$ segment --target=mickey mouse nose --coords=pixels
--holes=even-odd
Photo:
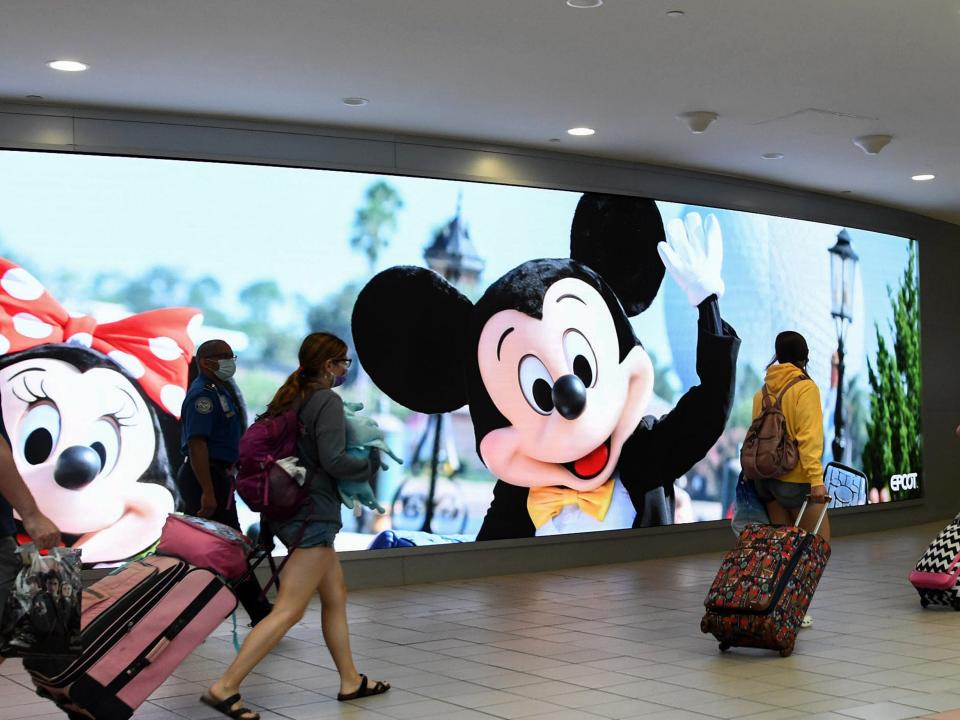
[[[565,419],[572,420],[580,416],[585,408],[586,404],[586,389],[580,378],[573,374],[569,374],[557,379],[552,391],[552,399],[557,410]]]
[[[87,446],[74,446],[66,449],[59,457],[54,471],[54,478],[57,484],[66,489],[78,490],[89,484],[101,470],[100,456],[91,448]]]

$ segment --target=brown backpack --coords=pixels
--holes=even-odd
[[[762,388],[763,395],[761,412],[748,429],[741,450],[741,464],[744,476],[751,480],[757,480],[781,477],[795,468],[799,460],[799,451],[796,441],[788,436],[786,419],[781,408],[781,402],[786,392],[794,385],[810,377],[803,375],[790,381],[775,399],[766,384]]]

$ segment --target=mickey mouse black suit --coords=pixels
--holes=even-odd
[[[571,231],[571,259],[532,259],[493,282],[475,306],[435,272],[415,267],[394,267],[376,275],[360,293],[353,315],[353,334],[359,359],[376,384],[398,403],[422,413],[442,413],[469,404],[480,458],[498,478],[493,500],[477,538],[481,540],[667,524],[673,521],[673,482],[701,459],[723,433],[733,399],[739,338],[719,316],[718,296],[722,295],[720,229],[712,215],[704,225],[696,214],[670,224],[668,242],[658,209],[651,200],[586,193],[578,204]],[[653,367],[627,319],[646,310],[659,290],[666,266],[699,311],[697,369],[701,383],[687,392],[672,411],[658,420],[645,413],[653,388]]]

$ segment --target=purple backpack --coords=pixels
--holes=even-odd
[[[242,435],[235,489],[250,509],[261,514],[269,520],[283,521],[293,516],[309,499],[309,487],[300,485],[275,461],[297,455],[297,442],[303,426],[299,419],[298,408],[294,407],[278,415],[261,417]]]

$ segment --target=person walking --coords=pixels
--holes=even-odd
[[[259,714],[242,706],[240,684],[303,616],[315,592],[320,595],[323,638],[340,676],[338,699],[343,701],[380,694],[390,690],[389,682],[373,681],[358,672],[352,657],[346,611],[347,592],[342,570],[333,542],[341,526],[338,481],[354,484],[367,483],[380,464],[379,452],[372,450],[369,459],[346,453],[344,402],[333,389],[343,383],[350,363],[345,342],[330,333],[312,333],[305,338],[299,350],[300,367],[289,376],[267,408],[266,415],[279,415],[296,406],[304,429],[298,443],[298,456],[308,472],[309,499],[289,521],[271,523],[271,530],[291,551],[282,570],[277,598],[272,612],[247,635],[235,659],[223,676],[211,685],[201,701],[235,720],[259,720]]]
[[[809,361],[809,352],[806,340],[800,333],[793,331],[780,332],[775,341],[775,358],[767,368],[764,382],[766,391],[774,398],[781,397],[781,410],[785,418],[788,439],[795,441],[798,449],[798,461],[795,467],[780,477],[754,480],[758,496],[765,505],[770,522],[776,525],[795,524],[800,509],[809,495],[814,503],[827,502],[822,461],[824,442],[824,423],[819,388],[806,372]],[[817,518],[817,512],[807,512],[800,520],[800,526],[811,533],[815,529]],[[755,421],[763,410],[764,388],[754,396],[752,417]],[[826,541],[830,539],[829,520],[825,515],[819,533]],[[808,615],[803,620],[802,627],[810,627],[813,619]]]

